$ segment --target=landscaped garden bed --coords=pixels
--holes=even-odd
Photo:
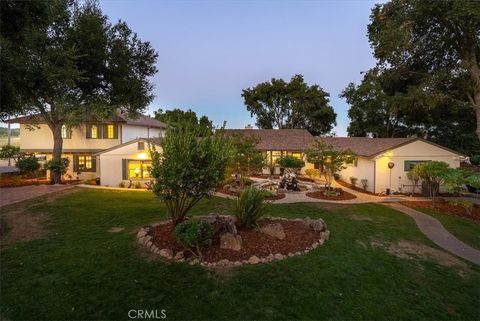
[[[344,187],[349,188],[356,191],[370,195],[380,196],[378,195],[380,194],[373,193],[364,189],[353,185],[349,183],[342,180],[336,180],[336,182],[340,185]]]
[[[334,191],[328,192],[326,194],[324,190],[322,190],[306,193],[307,196],[313,198],[327,200],[336,200],[334,201],[343,200],[351,200],[356,198],[356,196],[355,195],[340,189],[335,189]]]
[[[220,187],[216,189],[216,192],[232,196],[236,196],[236,197],[240,196],[241,192],[240,190],[236,190],[223,186],[225,187]],[[271,201],[285,198],[285,193],[277,193],[279,192],[273,193],[274,192],[265,191],[265,200]]]
[[[466,218],[480,222],[480,207],[475,204],[471,204],[471,209],[469,210],[465,208],[466,207],[459,204],[455,204],[444,199],[438,199],[434,209],[431,201],[404,201],[400,203],[402,204],[415,209],[428,209],[447,214]]]
[[[185,248],[177,239],[174,231],[174,227],[171,221],[165,221],[141,229],[137,235],[138,241],[151,251],[167,259],[181,262],[188,261],[192,264],[200,264],[204,266],[239,266],[243,264],[254,264],[270,262],[304,254],[324,243],[328,239],[330,234],[325,223],[322,219],[313,220],[309,218],[292,220],[277,218],[266,218],[258,221],[258,227],[253,229],[237,228],[233,217],[227,216],[212,215],[201,219],[213,225],[214,231],[211,244],[200,256]]]

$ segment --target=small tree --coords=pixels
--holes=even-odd
[[[68,158],[61,158],[60,160],[54,159],[48,161],[44,166],[45,170],[49,170],[51,174],[54,173],[58,173],[61,177],[66,174],[70,161]]]
[[[278,160],[278,164],[283,168],[285,168],[287,172],[296,172],[300,170],[301,168],[305,166],[305,162],[302,160],[294,157],[290,155],[286,155]]]
[[[232,157],[229,164],[231,171],[240,173],[241,176],[249,176],[252,172],[259,171],[266,165],[266,161],[264,155],[257,150],[256,147],[259,141],[256,137],[240,134],[236,134],[232,136]]]
[[[415,195],[415,191],[416,187],[417,186],[420,179],[420,177],[418,171],[415,166],[414,168],[407,172],[407,178],[413,183],[412,194],[413,195]]]
[[[310,168],[305,170],[305,174],[311,179],[313,180],[314,178],[319,176],[319,171],[318,169]]]
[[[3,145],[0,151],[0,158],[3,159],[14,159],[16,163],[20,157],[22,154],[20,151],[20,147],[11,145]]]
[[[175,226],[184,220],[189,210],[203,198],[210,195],[219,184],[223,181],[227,165],[231,156],[231,145],[229,140],[225,138],[223,129],[211,132],[189,124],[177,124],[177,127],[168,129],[165,137],[161,143],[162,152],[151,150],[152,160],[151,174],[155,181],[151,189],[166,205],[168,215]]]
[[[318,163],[323,170],[323,172],[325,179],[325,185],[327,189],[331,189],[331,185],[334,177],[339,171],[346,168],[345,163],[352,162],[355,158],[355,154],[350,150],[341,150],[335,149],[332,145],[328,145],[321,141],[317,139],[312,143],[312,147],[305,151],[307,161],[311,163]]]
[[[432,207],[435,208],[436,206],[436,196],[439,190],[440,185],[444,183],[450,169],[448,164],[444,162],[438,161],[430,161],[428,162],[422,163],[415,165],[415,171],[417,171],[419,176],[429,187],[430,191],[430,195],[432,199]]]

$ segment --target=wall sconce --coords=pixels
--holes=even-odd
[[[137,155],[138,159],[142,159],[143,160],[148,158],[148,155],[144,152],[141,153]]]

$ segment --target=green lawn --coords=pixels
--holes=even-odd
[[[439,212],[435,210],[431,209],[419,208],[415,208],[415,209],[423,212],[430,215],[435,218],[439,220],[446,229],[459,239],[473,247],[480,250],[480,223],[466,218],[462,218],[447,214]]]
[[[48,227],[49,235],[46,239],[15,243],[4,246],[1,253],[0,314],[10,320],[42,319],[49,320],[71,319],[80,320],[126,320],[129,309],[157,310],[166,309],[168,320],[254,319],[259,320],[325,319],[344,320],[421,320],[478,320],[480,313],[480,268],[455,258],[460,264],[448,267],[429,257],[400,258],[373,244],[395,244],[401,240],[436,248],[419,230],[411,218],[381,205],[333,205],[301,204],[273,205],[272,215],[288,217],[322,217],[331,229],[331,239],[324,245],[306,255],[268,264],[242,267],[218,274],[183,263],[168,263],[152,258],[137,247],[134,232],[141,226],[165,217],[165,208],[149,193],[82,190],[54,201],[37,204],[28,209],[27,213],[49,213]],[[215,198],[200,203],[193,211],[195,215],[224,210],[227,200]],[[108,233],[110,227],[126,227],[125,231],[118,233]]]

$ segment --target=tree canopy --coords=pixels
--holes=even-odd
[[[366,73],[361,84],[357,86],[350,84],[341,95],[352,105],[349,114],[352,121],[348,130],[350,135],[388,137],[415,135],[421,136],[459,150],[472,153],[479,150],[479,141],[475,134],[480,137],[480,54],[480,3],[475,1],[394,0],[378,5],[373,8],[368,29],[368,37],[377,61],[377,66]]]
[[[157,54],[148,42],[141,41],[125,22],[110,23],[95,1],[85,2],[62,0],[18,1],[1,1],[0,38],[2,46],[1,69],[2,117],[19,114],[40,114],[53,133],[54,140],[53,159],[60,162],[63,143],[61,132],[62,125],[75,126],[87,116],[105,119],[119,109],[133,117],[141,113],[153,99],[152,88],[149,77],[155,74],[157,70],[155,66]],[[55,183],[59,183],[61,178],[60,173],[53,172],[52,179]]]
[[[243,89],[242,94],[247,110],[255,117],[257,126],[262,129],[305,128],[313,135],[320,135],[330,132],[336,123],[336,114],[330,104],[329,99],[329,94],[323,90],[320,86],[316,85],[309,86],[304,80],[302,75],[294,75],[288,83],[282,79],[278,79],[272,78],[271,81],[261,83],[251,88]]]
[[[204,115],[198,118],[196,113],[190,109],[186,111],[177,108],[168,110],[159,109],[153,113],[156,119],[174,127],[179,124],[188,123],[199,127],[205,130],[213,130],[213,123],[208,117]]]

